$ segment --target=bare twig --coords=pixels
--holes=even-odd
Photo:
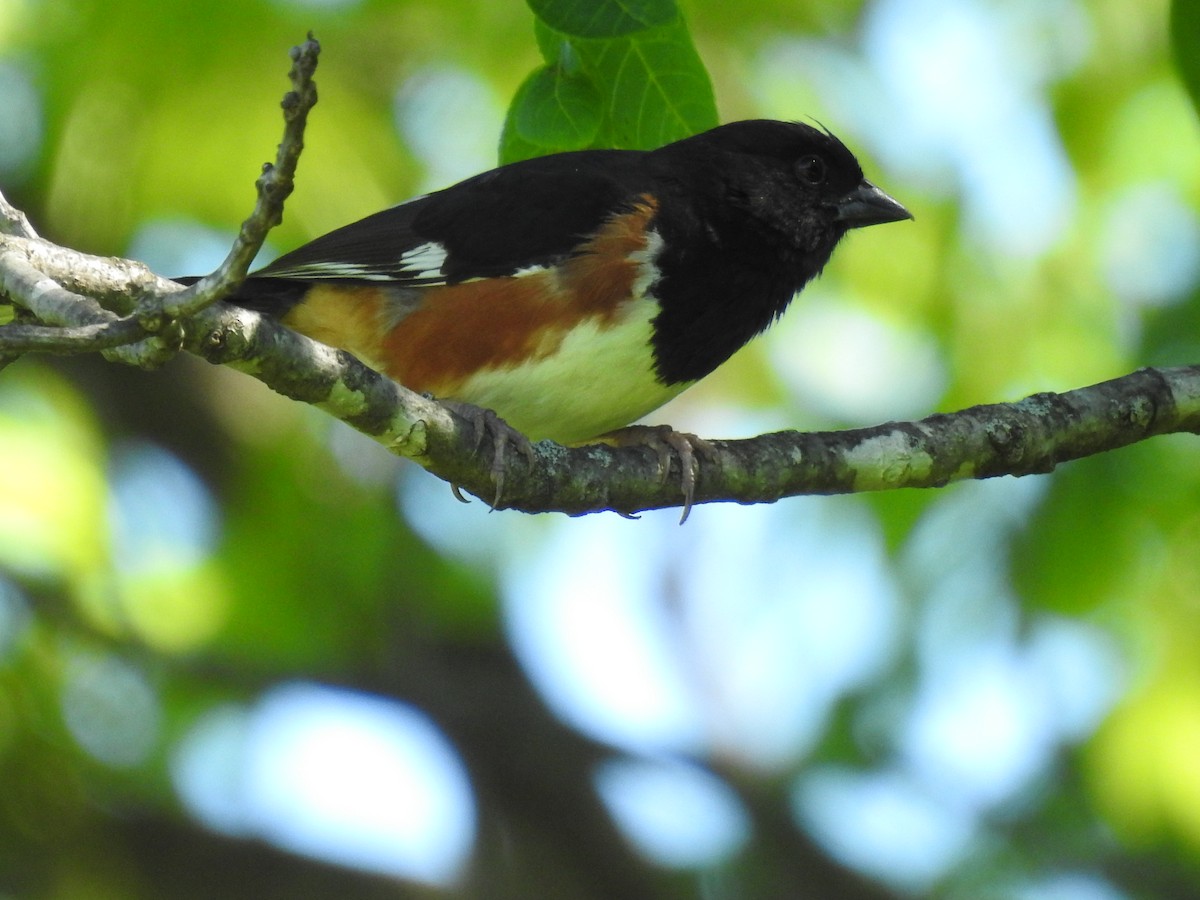
[[[0,291],[29,310],[38,321],[65,329],[59,335],[41,326],[20,325],[0,329],[0,352],[5,363],[16,354],[33,351],[67,353],[105,351],[108,358],[144,367],[157,366],[177,350],[182,340],[178,320],[193,315],[229,293],[240,284],[270,229],[281,221],[284,202],[292,191],[308,113],[317,101],[314,75],[320,48],[310,32],[307,42],[291,50],[293,64],[289,75],[293,88],[282,100],[285,128],[275,164],[266,164],[256,184],[257,200],[223,264],[213,273],[185,289],[156,276],[140,264],[124,260],[106,260],[70,253],[38,238],[24,215],[0,195]]]
[[[13,324],[0,327],[0,342],[8,353],[42,352],[62,355],[85,353],[114,348],[135,342],[145,336],[137,320],[123,319],[116,322],[67,327],[59,327]]]
[[[79,293],[66,289],[40,266],[30,260],[31,250],[44,250],[53,247],[55,257],[76,257],[82,254],[64,253],[60,249],[39,240],[28,241],[18,238],[0,239],[0,292],[15,301],[40,321],[51,325],[67,327],[101,324],[117,321],[118,315],[105,309],[88,293]],[[0,344],[7,351],[7,346]]]
[[[317,91],[313,78],[321,46],[310,32],[306,42],[290,51],[293,62],[289,75],[293,88],[282,100],[286,128],[274,164],[267,163],[256,182],[257,198],[254,210],[243,223],[231,251],[216,271],[165,301],[150,307],[151,314],[160,313],[169,317],[187,317],[231,293],[244,279],[268,232],[281,221],[284,202],[293,190],[296,167],[304,145],[303,140],[308,114],[317,101]]]
[[[19,237],[36,238],[37,234],[23,212],[13,206],[0,194],[0,233]]]
[[[32,351],[81,353],[89,349],[102,352],[109,360],[151,369],[163,363],[180,348],[178,326],[162,327],[163,335],[147,335],[144,321],[122,317],[104,307],[92,297],[114,297],[114,285],[132,291],[135,284],[143,286],[161,281],[142,265],[131,261],[99,258],[61,248],[43,240],[0,236],[0,292],[22,305],[38,322],[72,330],[56,349],[48,337],[33,337],[35,331],[0,329],[0,352],[11,354]],[[64,287],[46,272],[67,273],[61,280],[69,282],[75,291]],[[132,306],[127,293],[117,306]],[[85,345],[89,333],[95,338],[90,348]],[[40,344],[36,348],[29,345],[31,339]],[[15,357],[7,355],[5,365]],[[35,326],[21,325],[24,330]]]
[[[161,296],[183,290],[182,286],[171,280],[157,275],[141,262],[114,257],[98,257],[64,248],[42,239],[25,239],[0,235],[0,253],[7,271],[29,271],[25,265],[77,297],[87,296],[83,308],[122,315],[132,314],[139,298],[155,295]],[[73,314],[72,320],[54,324],[85,324]],[[79,311],[73,304],[65,304],[64,312]]]

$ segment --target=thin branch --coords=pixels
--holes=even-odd
[[[241,283],[270,230],[281,221],[284,203],[293,190],[296,168],[304,145],[303,138],[309,112],[317,102],[317,89],[313,79],[321,46],[310,32],[306,41],[290,51],[293,62],[289,75],[293,88],[281,101],[285,122],[284,136],[279,146],[275,164],[267,163],[256,182],[257,200],[251,215],[243,222],[232,249],[217,270],[171,298],[149,307],[150,315],[161,314],[171,318],[185,317],[196,313],[229,294]]]
[[[64,353],[104,351],[110,359],[149,368],[161,364],[179,348],[182,336],[177,320],[198,312],[238,287],[271,228],[281,221],[284,201],[292,192],[308,114],[317,101],[314,75],[321,46],[310,33],[306,42],[291,50],[292,65],[289,75],[293,89],[282,99],[285,127],[275,164],[266,164],[256,183],[257,199],[252,213],[243,223],[229,255],[216,271],[185,290],[160,278],[138,263],[65,253],[62,248],[38,239],[27,218],[0,194],[0,292],[21,302],[38,320],[67,329],[58,333],[38,326],[11,326],[0,331],[0,368],[20,353],[34,351]],[[27,239],[19,243],[3,241],[2,235]],[[118,320],[109,309],[136,317]]]
[[[0,234],[4,234],[29,238],[37,238],[36,233],[25,214],[11,205],[4,197],[0,194]]]
[[[61,265],[65,259],[67,267],[82,256],[88,269],[94,264],[103,267],[106,260],[66,251],[40,239],[0,238],[0,292],[16,302],[40,321],[58,326],[69,327],[102,324],[117,321],[119,316],[103,307],[94,299],[92,291],[76,292],[63,287],[59,281],[46,272],[49,266],[41,264],[52,258]],[[0,349],[9,350],[8,346],[0,344]]]
[[[124,319],[115,322],[69,327],[60,327],[14,324],[0,326],[0,343],[8,353],[42,352],[61,355],[86,353],[110,349],[136,342],[144,337],[143,329],[136,320]]]
[[[156,368],[172,356],[181,344],[177,326],[162,328],[163,334],[147,336],[144,322],[119,316],[91,298],[124,296],[117,306],[132,307],[128,292],[147,293],[148,285],[161,283],[170,292],[175,285],[158,278],[143,265],[132,261],[94,257],[65,249],[38,238],[0,237],[0,292],[19,304],[40,322],[73,330],[56,351],[47,338],[32,337],[42,345],[35,348],[26,345],[35,332],[15,330],[0,332],[0,349],[4,366],[13,361],[16,354],[29,351],[82,353],[89,349],[101,352],[111,361],[147,368]],[[53,272],[77,290],[69,290],[47,272]],[[85,335],[94,336],[91,346],[85,346]]]
[[[28,239],[0,235],[0,261],[4,272],[24,272],[28,277],[30,270],[77,296],[84,309],[101,314],[127,315],[133,312],[140,298],[155,296],[162,297],[184,289],[176,282],[157,275],[141,262],[114,257],[98,257],[67,249],[40,238]],[[68,302],[63,308],[64,321],[49,324],[84,324],[74,306]],[[17,297],[25,294],[20,287],[15,287]],[[0,290],[10,286],[0,282]]]

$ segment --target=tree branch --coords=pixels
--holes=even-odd
[[[0,195],[0,234],[4,234],[30,238],[36,238],[37,234],[24,213],[11,205],[4,197]]]
[[[281,221],[284,202],[292,192],[308,114],[318,99],[314,76],[321,47],[310,32],[305,43],[291,49],[292,66],[289,75],[293,89],[282,99],[285,127],[274,164],[266,163],[256,183],[257,199],[251,215],[244,221],[229,254],[216,271],[184,289],[158,278],[138,263],[62,254],[61,249],[38,239],[24,214],[0,195],[0,234],[29,239],[25,244],[0,246],[0,292],[19,301],[39,320],[60,327],[56,330],[20,324],[0,329],[1,363],[11,362],[17,354],[32,351],[70,353],[106,350],[110,359],[144,367],[157,367],[177,351],[181,338],[176,320],[193,315],[232,292],[243,281],[269,230]],[[116,310],[125,318],[118,318],[106,310]]]
[[[142,336],[142,329],[137,322],[129,320],[119,320],[115,322],[69,327],[56,327],[14,324],[0,326],[0,343],[10,353],[44,352],[62,355],[93,352],[99,349],[112,349],[129,343]]]
[[[192,315],[231,293],[243,281],[269,230],[281,222],[284,203],[293,190],[295,171],[304,145],[303,138],[309,112],[317,101],[317,90],[313,79],[321,47],[310,32],[306,41],[289,52],[293,61],[289,75],[293,88],[283,99],[281,106],[284,112],[285,130],[274,164],[266,163],[256,183],[257,198],[254,210],[243,223],[231,251],[217,270],[171,298],[149,307],[150,313],[176,317]]]
[[[22,213],[0,198],[0,292],[44,325],[13,324],[0,329],[0,353],[102,351],[111,359],[148,367],[181,347],[210,361],[242,370],[290,398],[317,406],[448,481],[486,499],[494,495],[490,442],[480,447],[472,424],[460,415],[387,379],[347,354],[309,340],[253,312],[213,301],[236,287],[270,227],[279,222],[302,146],[305,119],[317,97],[312,79],[320,46],[311,38],[293,51],[292,90],[284,99],[285,131],[276,162],[257,180],[258,199],[227,259],[217,271],[185,289],[132,261],[89,256],[38,239]],[[786,496],[939,486],[961,479],[1050,472],[1059,464],[1170,432],[1200,432],[1200,366],[1143,371],[1063,394],[1038,394],[1016,403],[985,405],[915,421],[839,432],[782,432],[739,441],[714,441],[697,479],[694,502],[768,503]],[[656,453],[648,448],[599,445],[570,449],[545,441],[535,445],[531,462],[516,454],[506,467],[504,491],[497,506],[530,512],[557,511],[574,515],[608,509],[625,514],[683,505],[677,460],[664,478]]]

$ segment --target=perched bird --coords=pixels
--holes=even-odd
[[[305,335],[340,348],[415,391],[492,410],[526,437],[576,445],[607,436],[651,412],[711,372],[781,315],[797,292],[819,273],[848,229],[912,218],[904,207],[865,179],[856,158],[834,135],[806,124],[756,120],[730,123],[651,151],[583,149],[509,164],[339,228],[282,256],[249,277],[229,301],[270,314]],[[684,460],[686,500],[691,502],[690,458]],[[667,440],[685,456],[688,441]]]

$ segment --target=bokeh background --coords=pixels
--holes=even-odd
[[[151,374],[87,359],[23,359],[0,372],[0,898],[322,897],[643,898],[927,897],[1059,900],[1200,897],[1200,448],[1192,436],[1162,438],[1037,477],[955,485],[943,490],[698,507],[682,528],[675,510],[639,518],[531,516],[457,503],[445,485],[314,410],[277,397],[252,379],[184,357]],[[773,331],[653,419],[713,437],[869,424],[1092,383],[1147,365],[1200,362],[1200,127],[1171,63],[1165,0],[692,0],[683,7],[724,118],[817,118],[856,149],[870,177],[915,211],[915,222],[851,234],[824,275]],[[89,252],[135,256],[167,276],[211,270],[253,202],[253,180],[278,141],[287,49],[313,28],[325,47],[298,188],[269,244],[275,254],[346,221],[492,166],[507,102],[539,60],[529,9],[517,0],[0,0],[0,186],[47,237]]]

